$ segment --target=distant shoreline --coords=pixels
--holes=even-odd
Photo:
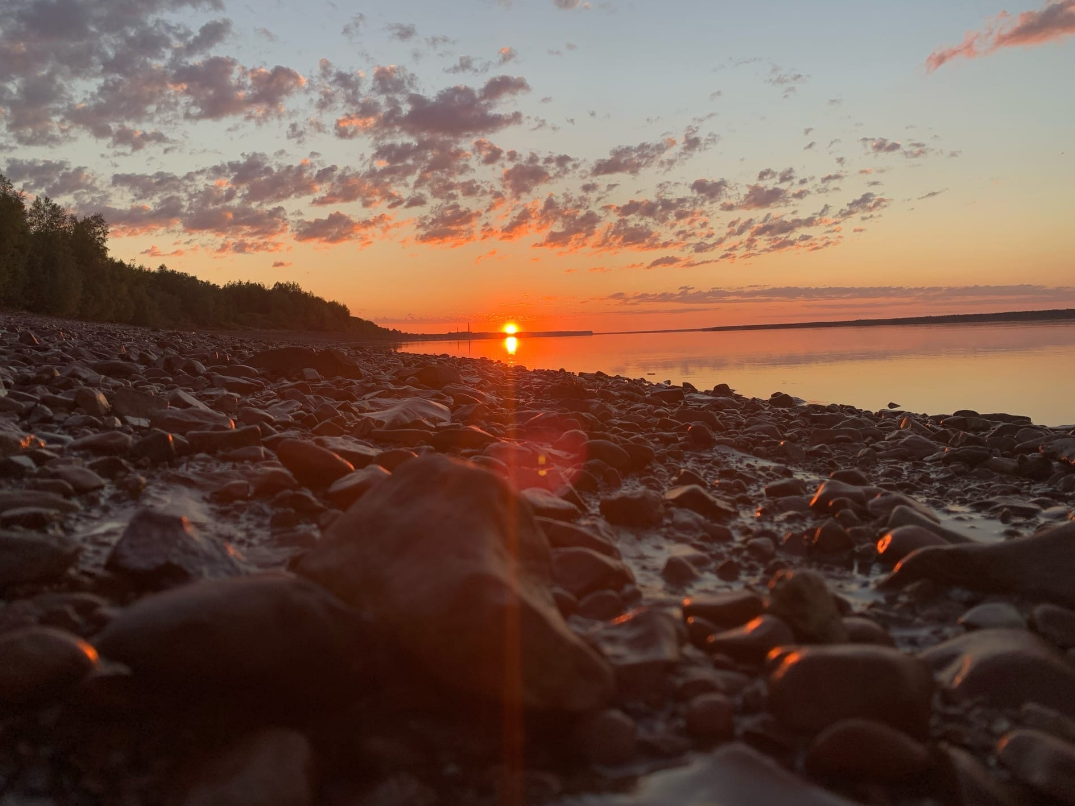
[[[767,330],[806,329],[919,325],[976,324],[1038,322],[1060,322],[1075,321],[1075,309],[1053,309],[1040,311],[1019,311],[971,314],[957,314],[930,316],[803,322],[716,326],[715,327],[633,331],[615,331],[598,333],[595,335],[620,335],[688,332],[717,332]]]

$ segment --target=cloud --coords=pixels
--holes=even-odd
[[[47,195],[54,198],[97,190],[97,179],[87,166],[72,167],[67,160],[30,159],[26,160],[15,158],[8,161],[6,169],[4,173],[10,181],[37,195]]]
[[[581,0],[552,0],[554,6],[559,9],[564,10],[572,10],[579,7],[581,3]]]
[[[389,23],[385,28],[390,38],[398,41],[405,42],[413,40],[417,35],[417,27],[413,24],[393,23]]]
[[[366,25],[367,19],[365,15],[361,13],[357,13],[344,25],[341,31],[342,35],[354,42],[362,32]]]
[[[694,181],[690,186],[691,191],[709,200],[716,200],[725,196],[729,189],[729,183],[726,179],[714,180],[701,178]]]
[[[1003,48],[1036,46],[1064,39],[1075,34],[1075,0],[1053,0],[1038,10],[1022,12],[1014,18],[1006,12],[1002,12],[994,18],[987,20],[982,29],[967,32],[961,44],[935,50],[927,57],[925,65],[927,72],[932,72],[953,59],[962,58],[977,58],[990,55]]]
[[[601,176],[622,173],[636,175],[644,169],[653,165],[674,145],[675,141],[664,140],[659,142],[642,143],[632,146],[619,146],[612,149],[607,158],[597,160],[594,164],[592,170],[592,176]]]
[[[324,218],[300,221],[294,228],[294,239],[302,242],[315,241],[322,244],[337,244],[354,241],[360,241],[365,245],[371,242],[370,230],[384,227],[390,223],[391,219],[383,214],[367,220],[357,220],[337,210]]]
[[[292,262],[288,261],[277,260],[272,263],[272,268],[284,268],[292,266]]]

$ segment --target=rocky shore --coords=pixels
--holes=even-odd
[[[490,361],[394,353],[388,349],[137,329],[0,314],[0,804],[395,805],[534,804],[613,806],[758,806],[1075,804],[1075,429],[1042,427],[1016,415],[962,411],[935,415],[811,405],[777,392],[768,400],[605,375],[527,370]]]

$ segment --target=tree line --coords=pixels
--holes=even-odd
[[[0,173],[0,306],[62,317],[162,328],[198,328],[221,329],[244,328],[343,332],[359,338],[394,339],[403,334],[350,315],[348,306],[313,295],[292,282],[278,282],[270,287],[256,282],[230,282],[222,286],[161,265],[155,270],[111,257],[108,250],[109,225],[100,214],[78,218],[47,196],[38,196],[28,205],[24,194]]]

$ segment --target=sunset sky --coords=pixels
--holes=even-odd
[[[999,0],[860,2],[845,0],[675,1],[484,0],[367,2],[192,0],[4,0],[0,5],[0,170],[29,195],[48,194],[80,214],[103,213],[113,226],[112,254],[151,266],[162,264],[212,280],[290,281],[349,306],[353,314],[412,332],[497,328],[510,319],[525,329],[617,330],[1075,306],[1075,0],[1002,6]]]

